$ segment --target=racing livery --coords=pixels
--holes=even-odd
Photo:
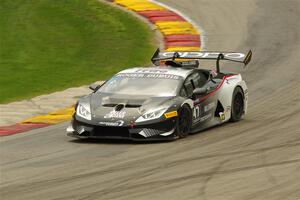
[[[230,121],[235,122],[240,120],[247,111],[248,90],[245,82],[242,78],[240,74],[220,72],[219,64],[220,60],[228,60],[242,63],[246,65],[250,62],[252,55],[251,51],[246,55],[242,53],[208,52],[160,52],[157,50],[152,58],[152,62],[157,66],[142,68],[133,68],[121,71],[103,84],[89,86],[94,92],[80,99],[76,105],[76,111],[70,125],[67,129],[68,135],[79,138],[105,138],[120,139],[143,140],[171,140],[184,137],[191,133],[195,133],[204,129]],[[216,70],[199,69],[199,59],[212,59],[216,60]]]

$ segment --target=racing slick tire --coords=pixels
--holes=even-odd
[[[244,97],[242,89],[240,87],[236,87],[234,90],[232,99],[231,112],[231,116],[230,121],[232,122],[236,122],[240,120],[241,120],[242,116],[244,112]]]
[[[191,131],[192,121],[192,112],[190,108],[187,104],[184,104],[178,111],[178,116],[175,130],[174,135],[175,137],[179,138],[183,138],[187,136]]]

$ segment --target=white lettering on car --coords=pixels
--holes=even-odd
[[[112,126],[121,126],[125,123],[124,122],[123,120],[119,120],[115,122],[98,122],[99,125]]]
[[[167,70],[153,69],[139,69],[134,72],[138,73],[167,73]]]
[[[112,111],[104,116],[104,118],[121,118],[121,119],[125,117],[126,113],[125,111],[118,111],[112,110]]]
[[[173,79],[177,80],[180,79],[180,76],[175,75],[171,74],[164,74],[148,73],[121,73],[116,75],[118,77],[135,78],[157,78],[162,79],[160,78],[165,79]]]
[[[179,57],[188,58],[217,58],[220,53],[222,53],[223,54],[225,58],[230,59],[240,59],[245,57],[245,54],[241,53],[231,53],[213,52],[178,52],[179,56]],[[160,55],[163,57],[171,57],[173,56],[175,52],[162,52]]]
[[[214,103],[211,103],[209,104],[204,107],[202,112],[201,111],[201,104],[195,105],[193,109],[193,123],[201,122],[206,120],[212,116],[212,113],[211,112],[208,114],[202,117],[201,116],[203,111],[204,112],[206,112],[212,109],[215,105]]]

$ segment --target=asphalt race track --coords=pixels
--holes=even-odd
[[[107,141],[89,142],[81,142],[65,136],[65,123],[7,137],[2,137],[0,145],[1,157],[1,169],[0,198],[5,200],[26,199],[132,199],[170,199],[174,200],[199,199],[227,200],[231,199],[244,200],[250,199],[295,200],[300,199],[300,51],[300,0],[256,0],[251,1],[231,0],[164,0],[163,2],[187,14],[206,31],[206,50],[223,50],[246,51],[251,48],[254,52],[252,62],[246,70],[232,65],[225,69],[241,72],[248,83],[250,99],[248,114],[244,120],[239,123],[231,123],[208,130],[198,134],[192,135],[185,139],[167,143],[133,143]]]

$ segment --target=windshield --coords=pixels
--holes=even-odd
[[[175,96],[177,92],[179,86],[182,81],[182,77],[174,75],[166,74],[142,73],[122,73],[116,75],[106,82],[97,92],[108,93],[120,94],[135,95],[140,95],[161,96]]]

